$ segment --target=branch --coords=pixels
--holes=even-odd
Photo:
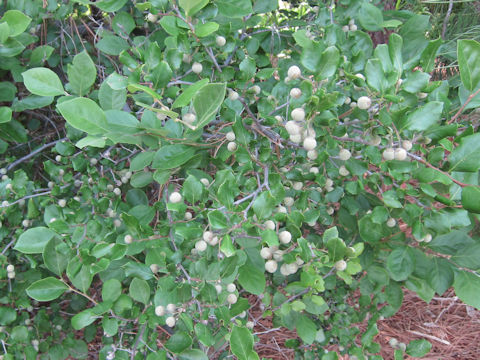
[[[453,5],[453,0],[449,0],[449,4],[445,18],[443,24],[441,36],[443,40],[445,40],[445,36],[449,19],[452,11]]]
[[[477,95],[480,93],[480,89],[479,89],[469,96],[465,102],[453,117],[446,123],[449,124],[450,124],[456,120],[463,111],[468,103]]]

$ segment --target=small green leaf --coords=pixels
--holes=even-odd
[[[14,248],[16,250],[23,253],[28,254],[36,254],[43,253],[44,249],[46,245],[56,234],[55,232],[45,227],[37,227],[29,229],[20,235]]]
[[[107,124],[106,116],[104,112],[93,100],[85,98],[77,98],[65,101],[56,105],[61,114],[70,125],[77,129],[85,132],[91,135],[105,135],[109,130]]]
[[[266,282],[264,272],[261,271],[248,261],[245,265],[239,268],[239,274],[238,281],[243,288],[245,290],[253,294],[258,295],[262,294],[265,290]]]
[[[455,274],[454,287],[456,295],[465,303],[476,308],[476,309],[480,310],[480,277],[473,273],[465,271],[460,271]]]
[[[135,300],[144,304],[147,305],[149,301],[150,297],[150,287],[147,281],[142,279],[136,278],[134,278],[130,284],[129,291],[130,296]]]
[[[297,320],[296,328],[299,336],[302,340],[305,343],[309,345],[312,344],[315,339],[317,330],[317,328],[315,324],[308,316],[304,315],[300,315],[298,319]]]
[[[39,67],[41,68],[33,68],[26,71],[22,73],[24,81],[25,87],[32,93],[36,95],[45,96],[49,96],[64,95],[64,90],[61,81],[56,73],[49,69]]]
[[[480,133],[475,134],[463,137],[460,140],[460,145],[455,148],[451,153],[448,158],[450,165],[450,171],[456,171],[475,172],[480,169]]]
[[[415,265],[415,259],[413,253],[409,247],[400,247],[393,250],[388,257],[386,265],[392,279],[396,281],[402,281],[407,279],[409,275],[413,272]]]
[[[209,0],[179,0],[179,5],[184,9],[187,16],[192,16],[199,11],[208,4]]]
[[[75,330],[80,330],[93,323],[99,316],[91,309],[86,309],[73,316],[71,320],[72,326]]]
[[[192,158],[195,153],[195,149],[194,147],[178,144],[170,145],[164,146],[157,151],[154,156],[152,164],[152,168],[163,170],[172,169],[181,165],[185,163]]]
[[[181,93],[176,99],[172,105],[172,109],[189,105],[190,102],[194,96],[201,88],[207,84],[208,84],[209,80],[207,79],[203,79],[196,82],[183,90],[182,95]]]
[[[186,200],[192,204],[194,204],[202,198],[202,195],[204,187],[202,183],[194,176],[193,175],[189,175],[185,181],[183,185],[183,190],[182,192]]]
[[[198,128],[206,126],[213,118],[213,117],[217,112],[224,100],[226,91],[226,83],[212,83],[204,86],[196,93],[193,99],[193,104],[197,117],[197,122],[196,124]]]
[[[426,130],[436,124],[440,119],[443,109],[443,102],[436,101],[432,101],[417,109],[408,115],[404,121],[402,121],[400,128],[401,130],[405,129],[417,131],[422,131]]]
[[[461,199],[463,208],[471,212],[475,213],[480,214],[480,189],[479,187],[471,186],[467,186],[462,189]]]
[[[9,10],[4,13],[2,18],[0,19],[0,23],[7,23],[10,31],[9,36],[13,37],[17,36],[21,34],[26,30],[32,19],[26,15],[24,15],[21,11],[15,10]]]
[[[12,112],[11,108],[5,106],[1,106],[0,109],[0,123],[5,123],[10,122],[10,121],[12,117]]]
[[[201,23],[197,24],[195,28],[195,32],[198,37],[205,37],[213,33],[218,30],[219,26],[219,24],[214,22],[208,22],[204,23]]]
[[[250,331],[244,327],[240,327],[235,325],[232,330],[230,338],[230,348],[233,354],[240,360],[248,360],[250,355],[253,351],[253,337]]]
[[[411,356],[420,358],[428,354],[430,351],[432,347],[431,343],[424,339],[419,339],[421,340],[414,340],[409,343],[406,350],[406,353]]]
[[[218,210],[214,210],[214,211],[209,212],[207,216],[212,229],[216,229],[220,230],[221,229],[225,229],[227,226],[227,219],[226,217],[223,213]]]
[[[381,10],[374,5],[367,2],[364,2],[361,7],[358,16],[359,21],[362,27],[369,31],[377,31],[381,30],[384,22],[383,16]]]
[[[106,281],[105,281],[102,287],[102,298],[104,302],[111,301],[116,301],[121,294],[122,290],[122,286],[119,280],[115,279],[110,279]]]
[[[170,351],[176,354],[180,353],[192,345],[192,339],[188,334],[188,333],[181,331],[177,331],[179,332],[174,333],[165,344],[165,348],[166,348]]]
[[[478,60],[480,57],[480,43],[474,40],[459,40],[458,42],[457,53],[460,75],[463,84],[467,90],[472,91],[476,90],[480,85],[480,68],[478,65]]]
[[[69,287],[63,282],[53,277],[49,277],[44,279],[39,280],[30,285],[26,290],[28,296],[38,301],[50,301],[55,299],[62,295]]]
[[[74,93],[80,96],[85,95],[94,83],[96,78],[96,67],[92,60],[86,51],[83,51],[75,56],[72,63],[68,65],[67,70],[68,79],[71,87]]]

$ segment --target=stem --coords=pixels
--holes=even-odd
[[[453,117],[446,123],[449,124],[450,124],[456,120],[463,111],[468,103],[477,95],[480,93],[480,89],[479,89],[469,96],[465,102]]]

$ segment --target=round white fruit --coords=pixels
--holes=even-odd
[[[313,150],[311,150],[307,152],[307,157],[311,160],[315,160],[318,158],[318,154],[317,151]]]
[[[397,160],[402,161],[406,159],[407,157],[407,151],[403,148],[396,148],[394,152],[394,158]]]
[[[334,266],[337,271],[343,271],[347,268],[347,264],[344,260],[340,260],[336,262]]]
[[[237,144],[236,143],[232,141],[227,144],[227,147],[228,151],[232,152],[236,151],[237,147]]]
[[[393,148],[388,148],[384,150],[382,155],[384,159],[384,160],[389,161],[394,159],[395,157],[395,152]]]
[[[176,192],[172,192],[169,197],[169,201],[172,203],[178,203],[182,201],[182,195],[178,192],[174,191]]]
[[[227,297],[227,302],[232,305],[233,303],[234,305],[237,301],[237,296],[234,294],[229,294]]]
[[[216,42],[217,46],[222,47],[226,44],[226,40],[225,37],[221,36],[217,36],[216,38]]]
[[[408,140],[404,140],[401,145],[403,149],[407,150],[405,151],[409,151],[411,150],[413,145],[412,146],[412,142]]]
[[[294,182],[292,186],[294,190],[301,190],[303,187],[303,183],[301,182]]]
[[[274,260],[268,260],[265,264],[265,270],[270,273],[275,273],[278,267],[278,263]]]
[[[6,267],[7,272],[13,272],[15,269],[14,265],[10,264]]]
[[[272,221],[272,220],[269,220],[265,221],[264,226],[267,228],[265,229],[275,230],[276,227],[275,222]]]
[[[124,236],[124,242],[127,244],[131,244],[133,241],[133,237],[129,234],[128,234]]]
[[[156,274],[159,270],[159,266],[156,264],[151,264],[149,267],[152,272],[152,273]]]
[[[432,241],[432,236],[431,234],[427,234],[423,239],[424,242],[427,243],[428,243]]]
[[[216,284],[215,287],[217,294],[220,294],[221,293],[223,289],[221,285],[220,284]]]
[[[8,279],[14,279],[16,275],[14,271],[12,272],[8,272],[7,275]]]
[[[310,173],[317,174],[319,173],[319,168],[317,167],[311,167],[309,170]]]
[[[257,95],[260,94],[261,90],[260,86],[256,85],[255,85],[251,87],[250,90]]]
[[[190,212],[186,212],[184,216],[184,219],[187,220],[187,221],[192,219],[193,217],[192,213]]]
[[[209,180],[205,178],[201,178],[200,181],[205,187],[208,187],[210,184]]]
[[[121,189],[117,188],[114,188],[113,192],[116,196],[120,196],[121,194]]]
[[[332,215],[335,211],[333,207],[328,207],[326,210],[326,211],[328,215]],[[327,191],[329,190],[328,188]]]
[[[358,27],[356,27],[358,26],[354,24],[349,26],[350,31],[356,31]]]
[[[347,161],[351,156],[351,152],[347,149],[341,149],[339,153],[339,156],[340,160]]]
[[[165,307],[160,305],[155,307],[155,314],[158,316],[163,316],[165,313]]]
[[[204,241],[209,242],[213,239],[214,235],[213,232],[209,231],[206,231],[204,232],[202,237]]]
[[[233,101],[237,100],[239,98],[239,94],[235,91],[233,91],[233,90],[229,92],[228,98]]]
[[[207,248],[207,242],[203,241],[205,240],[200,240],[195,243],[195,249],[200,252],[202,252],[206,250]]]
[[[196,120],[196,115],[192,113],[186,113],[183,117],[183,121],[188,124],[193,124]]]
[[[260,254],[262,258],[267,260],[271,259],[273,254],[272,253],[271,249],[266,247],[264,247],[260,250]]]
[[[358,108],[365,110],[370,108],[372,103],[372,102],[370,98],[366,96],[362,96],[357,100],[357,104]]]
[[[166,325],[170,327],[174,327],[176,323],[176,321],[174,317],[172,316],[166,318]]]
[[[282,264],[280,268],[280,272],[283,276],[287,276],[290,275],[290,274],[287,268],[287,264],[283,264],[283,266]]]
[[[234,141],[236,138],[235,133],[232,131],[230,131],[226,133],[226,139],[229,141]]]
[[[220,239],[216,236],[215,235],[209,243],[209,245],[214,246],[216,246],[218,244],[219,240]]]
[[[151,13],[150,12],[147,16],[147,21],[152,22],[156,22],[158,18],[157,15],[155,15]]]
[[[247,321],[246,325],[247,329],[251,329],[250,330],[254,328],[255,325],[253,321]]]
[[[291,66],[290,66],[287,72],[287,74],[288,78],[292,79],[296,79],[300,77],[301,75],[301,71],[299,67],[295,65]]]
[[[194,62],[192,66],[192,71],[197,74],[201,73],[203,69],[203,67],[201,63],[195,62]]]
[[[294,143],[299,144],[301,142],[302,138],[303,137],[299,134],[295,134],[297,135],[290,135],[290,140]]]
[[[339,174],[342,176],[348,176],[350,174],[348,170],[345,166],[341,165],[343,166],[340,166],[339,170]]]
[[[98,160],[96,158],[92,158],[91,160],[90,158],[90,164],[94,166],[98,163]]]
[[[349,26],[347,25],[343,26],[342,27],[342,31],[344,32],[348,32],[349,30]]]
[[[305,117],[305,112],[303,108],[294,108],[296,109],[292,110],[291,115],[292,119],[296,121],[304,121]]]
[[[386,223],[388,227],[392,228],[393,227],[396,225],[396,220],[393,218],[389,218]]]
[[[294,203],[294,199],[291,197],[285,197],[284,200],[284,204],[289,207],[293,205]]]
[[[66,206],[67,202],[65,199],[61,199],[58,201],[58,205],[63,208]]]
[[[317,145],[315,138],[311,137],[306,137],[303,142],[303,146],[306,151],[310,151],[315,149]]]
[[[62,156],[61,155],[57,155],[55,158],[55,161],[60,162],[62,160]]]
[[[287,270],[288,270],[290,274],[295,274],[297,272],[298,268],[298,266],[296,262],[288,264],[287,265]]]
[[[226,290],[231,293],[235,292],[236,290],[236,285],[233,283],[231,283],[226,286]]]
[[[297,99],[301,97],[302,93],[301,89],[297,88],[292,88],[290,91],[290,96],[293,98]]]
[[[287,244],[291,242],[292,238],[292,236],[290,232],[285,230],[281,232],[280,231],[279,238],[280,242],[284,244]]]
[[[166,310],[171,313],[175,312],[176,308],[176,305],[172,303],[168,304],[167,305]]]
[[[290,120],[285,124],[285,128],[289,134],[290,135],[296,135],[300,134],[300,128],[295,122]]]

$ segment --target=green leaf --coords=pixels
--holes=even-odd
[[[0,123],[5,123],[10,122],[10,121],[12,117],[12,112],[11,108],[5,106],[1,106],[0,109]]]
[[[213,33],[218,30],[219,26],[219,24],[214,22],[207,22],[205,23],[200,23],[195,26],[195,34],[199,37],[205,37]]]
[[[130,295],[133,299],[146,305],[148,304],[150,297],[150,287],[147,281],[142,279],[136,278],[134,278],[130,284],[129,289],[129,293]]]
[[[273,211],[275,204],[275,200],[269,191],[261,192],[256,198],[253,203],[252,207],[254,212],[259,219],[265,219],[269,218]]]
[[[109,55],[118,56],[121,52],[130,48],[128,42],[124,39],[120,37],[112,35],[107,35],[95,44],[95,47],[105,54]]]
[[[329,257],[331,261],[337,261],[341,259],[345,256],[346,250],[346,246],[344,242],[340,239],[338,238],[331,238],[326,242],[326,247],[328,250]]]
[[[102,10],[106,12],[115,12],[119,10],[124,6],[127,1],[128,0],[100,0],[102,1],[97,1],[95,2],[95,6]]]
[[[389,38],[388,45],[388,49],[391,61],[393,66],[397,73],[397,78],[400,78],[403,69],[402,50],[403,44],[403,40],[401,36],[395,33],[392,33]]]
[[[188,334],[188,333],[182,331],[178,331],[170,337],[168,341],[165,344],[165,348],[172,352],[176,354],[180,353],[192,345],[192,339]]]
[[[468,268],[475,270],[480,269],[480,243],[476,243],[467,245],[457,251],[456,254],[451,257],[451,260],[461,267]]]
[[[400,128],[401,130],[408,129],[406,130],[422,131],[426,130],[437,123],[440,119],[443,109],[443,102],[436,101],[432,101],[417,109],[408,115],[405,120],[401,123]]]
[[[48,45],[43,45],[36,47],[32,52],[32,53],[30,57],[30,66],[37,66],[42,64],[47,60],[48,60],[54,50],[54,48]]]
[[[384,93],[388,86],[388,82],[385,76],[384,72],[382,68],[382,62],[378,59],[369,59],[365,67],[365,72],[367,83],[371,88],[380,93]]]
[[[62,295],[68,288],[66,284],[56,278],[52,277],[49,277],[44,279],[39,280],[30,285],[26,290],[28,296],[38,301],[50,301],[55,299]]]
[[[189,175],[183,184],[183,190],[182,192],[186,200],[192,204],[194,204],[202,198],[203,189],[204,187],[202,183],[194,176],[193,175]]]
[[[64,90],[61,81],[56,73],[49,69],[39,67],[41,68],[33,68],[26,71],[22,73],[23,78],[25,86],[31,93],[42,96],[49,96],[64,95]]]
[[[384,21],[383,16],[381,10],[372,4],[368,3],[369,2],[364,2],[361,7],[358,16],[359,21],[362,27],[369,31],[377,31],[382,30],[382,25]]]
[[[80,96],[87,94],[90,87],[94,84],[96,77],[96,69],[95,65],[90,57],[86,51],[83,51],[75,56],[72,63],[68,65],[67,72],[69,82],[72,89],[74,93]]]
[[[77,129],[85,132],[91,135],[105,135],[108,131],[106,116],[104,112],[93,100],[85,98],[77,98],[65,101],[56,105],[58,110],[70,125]]]
[[[329,46],[326,50],[322,52],[319,65],[317,69],[317,75],[321,78],[319,79],[324,79],[333,76],[337,70],[340,59],[340,53],[338,49],[334,46]]]
[[[480,85],[480,68],[478,65],[478,60],[480,57],[480,43],[474,40],[458,40],[457,54],[460,74],[461,78],[463,84],[467,90],[472,91],[476,90]]]
[[[406,353],[411,356],[416,357],[422,357],[429,353],[432,347],[431,343],[424,339],[419,339],[421,340],[414,340],[409,343],[406,349]]]
[[[212,333],[207,325],[206,325],[202,323],[197,323],[195,326],[195,334],[203,345],[208,347],[213,345],[214,341]]]
[[[436,294],[442,295],[446,290],[452,286],[454,279],[454,274],[452,268],[452,266],[449,262],[442,258],[434,256],[432,260],[432,266],[429,270],[427,274],[427,281],[430,287],[435,290]]]
[[[66,268],[70,257],[70,249],[64,242],[57,238],[52,238],[46,245],[43,252],[43,257],[45,266],[51,271],[60,277]]]
[[[298,319],[297,318],[296,329],[299,336],[302,340],[305,343],[309,345],[313,343],[315,339],[317,330],[317,328],[315,324],[308,316],[304,315],[300,315]]]
[[[206,85],[209,81],[208,79],[202,79],[189,86],[188,88],[184,89],[181,95],[177,97],[173,104],[172,105],[172,109],[174,108],[183,107],[189,105],[190,102],[194,96],[202,87]]]
[[[73,316],[71,320],[72,326],[75,330],[80,330],[93,323],[99,316],[91,309],[86,309]]]
[[[101,85],[99,90],[98,97],[100,105],[103,110],[110,110],[114,109],[117,110],[121,110],[124,106],[126,102],[127,93],[126,89],[120,89],[116,90],[112,88],[106,79]]]
[[[246,263],[246,264],[239,268],[239,275],[238,280],[239,284],[243,287],[243,289],[253,294],[258,295],[262,294],[264,292],[266,284],[265,276],[263,272],[259,270],[259,269],[249,262]]]
[[[240,327],[235,325],[232,330],[230,338],[230,348],[233,354],[237,356],[238,360],[248,360],[250,355],[253,351],[253,337],[250,331],[244,327]]]
[[[46,245],[56,234],[55,232],[45,227],[37,227],[29,229],[20,235],[14,248],[16,250],[23,253],[28,254],[38,254],[43,253],[44,249]]]
[[[10,32],[9,34],[12,38],[21,34],[26,30],[32,19],[24,14],[20,11],[16,10],[7,10],[4,14],[0,21],[0,23],[7,23]]]
[[[473,273],[465,271],[460,271],[455,274],[454,287],[456,295],[465,303],[476,308],[476,309],[480,310],[480,277]]]
[[[5,306],[1,306],[3,307],[0,307],[0,325],[4,326],[9,324],[16,320],[17,316],[16,310]]]
[[[185,351],[178,355],[179,360],[206,360],[210,359],[208,357],[205,353],[198,349],[191,349]]]
[[[215,211],[210,211],[207,216],[212,229],[216,229],[220,230],[221,229],[225,229],[227,226],[227,219],[223,213],[218,210],[213,210]]]
[[[241,18],[248,15],[252,13],[252,5],[251,0],[219,0],[215,2],[218,7],[219,13],[226,17],[235,18]]]
[[[212,83],[204,86],[196,93],[193,99],[193,106],[195,110],[197,117],[197,128],[201,128],[207,125],[211,121],[223,102],[225,97],[226,87],[226,83]]]
[[[152,166],[155,169],[159,169],[163,170],[175,168],[185,163],[193,157],[195,153],[195,149],[194,147],[178,144],[170,145],[164,146],[158,150],[155,154],[153,159]]]
[[[406,280],[413,271],[415,267],[415,260],[414,255],[409,247],[398,247],[393,250],[390,254],[387,259],[386,266],[389,272],[391,278],[396,281],[401,281]]]
[[[430,41],[427,46],[423,51],[421,55],[420,62],[422,69],[425,73],[429,73],[432,72],[435,66],[435,61],[438,50],[444,41],[440,38],[438,38],[438,39]]]
[[[466,136],[460,139],[460,145],[455,148],[450,154],[448,159],[450,163],[450,171],[469,172],[477,172],[480,168],[480,132],[472,135]]]
[[[192,16],[199,11],[208,4],[209,0],[179,0],[179,4],[184,10],[187,16]]]
[[[471,212],[475,213],[480,214],[480,188],[475,186],[467,186],[462,189],[461,199],[463,208]]]
[[[121,294],[122,290],[122,286],[119,280],[115,279],[109,279],[103,283],[102,290],[102,298],[104,302],[112,301],[112,302],[116,301]]]

